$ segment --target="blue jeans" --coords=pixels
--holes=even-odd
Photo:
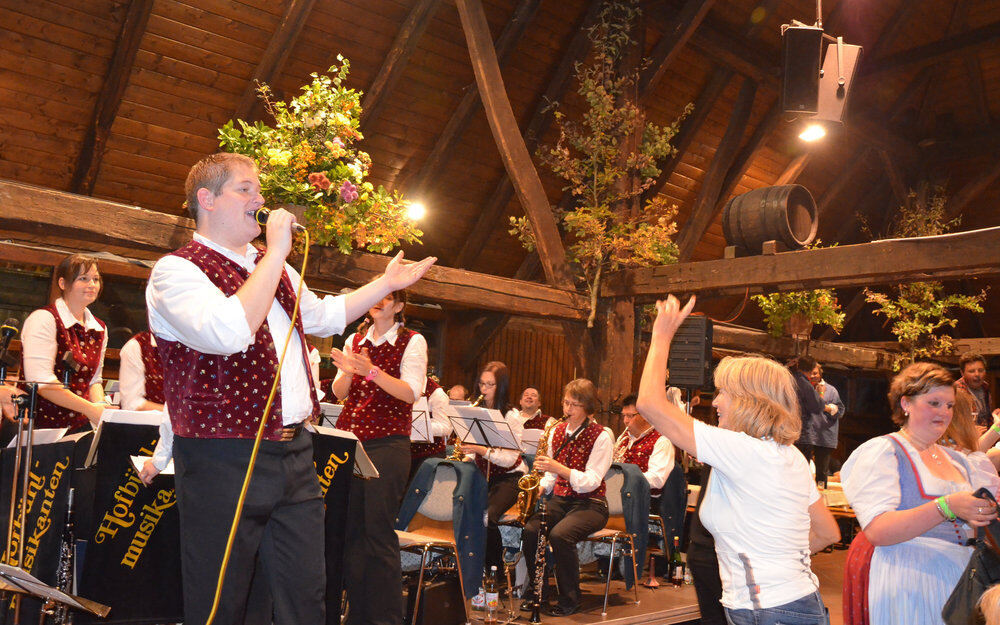
[[[755,610],[745,609],[734,609],[725,608],[725,614],[730,625],[829,625],[829,616],[818,591],[799,599],[780,606]]]

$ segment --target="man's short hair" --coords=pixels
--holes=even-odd
[[[964,372],[966,365],[976,362],[981,362],[985,369],[986,365],[986,361],[983,355],[973,352],[966,352],[961,356],[959,361],[960,367],[960,371]]]
[[[621,405],[623,410],[627,406],[635,406],[637,402],[637,394],[628,394],[622,401]]]
[[[230,177],[236,166],[244,165],[256,170],[256,162],[242,154],[219,152],[206,157],[199,161],[190,169],[185,182],[185,189],[186,205],[189,216],[197,222],[199,205],[197,194],[199,189],[206,188],[214,195],[218,195],[221,191],[223,186]]]

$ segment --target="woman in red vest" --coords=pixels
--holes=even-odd
[[[345,402],[337,424],[338,428],[353,432],[362,442],[380,477],[373,480],[352,479],[348,512],[344,577],[349,606],[348,625],[401,623],[403,616],[399,544],[393,527],[409,477],[412,404],[424,392],[427,364],[427,343],[421,335],[404,327],[405,291],[397,291],[388,295],[368,312],[368,318],[346,342],[344,351],[334,349],[331,355],[339,371],[332,386],[334,394]]]
[[[562,405],[565,420],[551,429],[548,440],[548,455],[536,457],[533,469],[546,472],[539,485],[543,496],[553,493],[545,506],[545,520],[554,559],[559,596],[557,605],[546,611],[553,616],[565,616],[575,613],[580,605],[579,566],[576,543],[604,527],[609,516],[604,477],[611,465],[614,443],[608,431],[593,418],[598,406],[596,389],[591,381],[577,378],[566,385]],[[536,551],[542,516],[536,512],[528,521],[524,529],[523,546],[530,579],[534,579]],[[532,583],[521,606],[522,611],[531,611],[535,598],[535,590]]]
[[[132,337],[121,349],[119,354],[120,360],[119,376],[121,401],[121,408],[127,410],[163,410],[165,402],[163,386],[163,369],[155,338],[150,331],[144,331]]]
[[[36,413],[36,427],[43,428],[67,427],[74,431],[98,423],[105,407],[101,373],[107,344],[106,326],[86,308],[99,297],[102,285],[96,258],[76,253],[63,260],[54,271],[62,296],[50,305],[35,311],[26,320],[22,329],[23,377],[30,382],[48,383],[40,388]],[[68,389],[62,386],[66,371],[70,371]]]

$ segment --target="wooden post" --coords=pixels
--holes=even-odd
[[[623,298],[608,303],[602,307],[600,320],[597,325],[601,328],[600,336],[601,353],[593,355],[598,359],[596,385],[603,405],[607,406],[612,402],[616,402],[633,391],[633,375],[635,352],[635,303],[633,298]]]

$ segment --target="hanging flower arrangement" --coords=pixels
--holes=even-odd
[[[276,101],[268,84],[258,84],[258,94],[274,121],[273,126],[258,122],[250,124],[240,119],[230,121],[219,130],[220,147],[225,150],[246,155],[255,161],[259,170],[262,194],[269,205],[296,205],[304,208],[304,224],[313,243],[336,246],[342,253],[349,254],[357,248],[384,254],[403,243],[419,243],[422,233],[407,215],[408,203],[396,192],[391,192],[366,180],[372,163],[370,156],[355,146],[364,137],[360,131],[361,93],[343,86],[349,71],[349,61],[338,54],[339,65],[330,66],[327,75],[312,73],[312,82],[302,88],[302,93],[288,102]]]

